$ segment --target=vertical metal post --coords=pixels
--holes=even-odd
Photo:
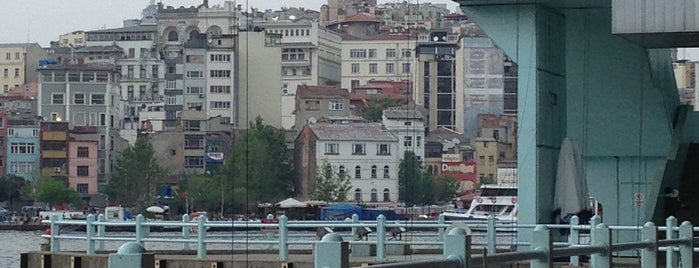
[[[272,241],[274,238],[274,232],[270,231],[267,231],[266,233],[266,237],[268,241]],[[268,214],[266,217],[269,223],[273,221],[275,216],[272,214]],[[267,250],[272,250],[274,247],[273,243],[271,243],[267,244]]]
[[[330,233],[325,235],[324,235],[320,242],[316,243],[314,246],[313,254],[314,262],[314,267],[318,267],[349,268],[349,246],[348,242],[344,242],[342,238],[336,233]]]
[[[580,240],[579,233],[579,229],[577,228],[579,225],[579,218],[577,215],[573,215],[570,220],[569,231],[568,241],[570,246],[574,246],[579,245]],[[575,255],[576,256],[570,256],[570,259],[569,264],[572,266],[576,266],[576,268],[579,264],[579,256]]]
[[[693,261],[693,227],[691,223],[685,220],[679,227],[679,237],[688,241],[679,244],[680,261],[681,267],[692,267]]]
[[[99,214],[98,218],[98,222],[100,223],[97,228],[98,236],[98,237],[103,238],[105,237],[106,226],[103,223],[106,221],[105,216],[104,214]],[[98,243],[98,249],[99,251],[103,251],[105,247],[105,240],[101,239]]]
[[[190,228],[192,227],[187,226],[183,226],[182,229],[182,235],[184,239],[190,239]],[[182,222],[185,223],[191,222],[188,214],[184,214],[182,217]],[[184,242],[183,245],[183,250],[190,250],[190,243],[186,242]]]
[[[657,243],[658,239],[657,234],[657,228],[654,223],[648,222],[643,226],[642,233],[642,237],[643,241],[651,242],[654,244],[650,247],[644,248],[641,251],[641,267],[657,267],[657,253],[658,255]]]
[[[143,244],[142,239],[143,239],[145,235],[142,224],[145,222],[145,218],[142,214],[138,214],[140,215],[137,215],[135,225],[136,240],[135,242],[143,246]]]
[[[288,237],[288,218],[285,214],[280,217],[279,224],[279,260],[282,261],[287,261],[288,259],[288,245],[287,241]]]
[[[351,237],[355,237],[357,233],[357,226],[359,222],[359,217],[357,214],[353,214],[351,219],[352,221],[351,233]],[[361,240],[359,239],[354,239],[357,240]]]
[[[58,219],[58,215],[54,214],[52,214],[50,219],[51,223],[50,228],[50,248],[51,252],[59,252],[60,250],[60,244],[59,239],[57,236],[59,235],[60,227],[57,223]]]
[[[207,255],[206,248],[206,242],[205,244],[206,236],[206,229],[207,217],[203,215],[199,215],[197,219],[198,219],[197,242],[197,257],[200,259],[205,259]]]
[[[591,235],[592,239],[591,244],[595,246],[600,246],[605,248],[605,252],[599,253],[591,254],[591,267],[600,268],[607,267],[611,267],[611,232],[609,228],[606,224],[602,223],[593,228],[591,231]]]
[[[673,216],[671,216],[666,219],[666,239],[673,239],[678,237],[674,229],[677,227],[677,219]],[[678,260],[677,253],[674,251],[675,247],[673,246],[668,246],[666,250],[666,267],[677,267]]]
[[[460,264],[458,267],[464,268],[471,267],[470,249],[471,247],[471,237],[467,234],[465,230],[457,227],[449,231],[444,240],[444,245],[443,256],[448,259],[454,258],[458,258],[460,260]]]
[[[497,253],[496,250],[496,239],[497,235],[496,230],[496,220],[495,216],[491,214],[491,215],[488,216],[487,221],[487,254],[493,254]]]
[[[95,253],[95,247],[93,237],[94,239],[94,234],[95,232],[93,223],[95,219],[95,217],[93,214],[89,214],[86,219],[86,253],[89,255],[94,255]]]
[[[552,252],[553,248],[553,241],[551,232],[546,226],[542,225],[537,225],[533,232],[532,238],[531,249],[537,251],[543,251],[547,254],[544,259],[534,259],[530,261],[530,268],[553,268],[553,256]]]
[[[444,227],[439,227],[438,230],[438,237],[439,241],[444,241],[445,229]],[[442,214],[441,213],[438,217],[438,224],[443,225],[446,223],[445,218],[446,217]]]
[[[385,229],[386,217],[382,214],[380,214],[377,218],[377,227],[376,232],[377,236],[376,255],[376,260],[379,261],[384,261],[386,257],[385,252]]]

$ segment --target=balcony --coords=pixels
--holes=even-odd
[[[67,152],[62,150],[43,150],[41,153],[41,157],[44,158],[67,158]]]
[[[50,177],[63,176],[67,176],[67,169],[59,167],[45,167],[41,169],[41,176],[44,177]]]
[[[59,131],[46,131],[42,132],[42,140],[47,141],[63,141],[67,140],[67,132]]]

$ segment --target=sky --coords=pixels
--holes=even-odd
[[[0,43],[38,43],[43,47],[47,47],[50,41],[58,40],[59,35],[78,30],[86,31],[122,27],[123,19],[130,19],[141,18],[141,10],[149,4],[150,0],[22,0],[18,1],[8,0],[0,0],[0,18],[3,18],[3,27],[0,27]],[[276,10],[283,6],[290,7],[303,7],[317,10],[328,0],[236,0],[239,5],[257,8],[261,10],[270,9]],[[201,4],[203,0],[160,0],[165,6],[195,6]],[[458,5],[450,0],[405,0],[414,3],[424,3],[429,2],[443,4],[448,4],[448,8],[454,13]],[[224,0],[209,0],[209,5],[223,4]],[[402,0],[378,0],[379,3],[402,1]]]

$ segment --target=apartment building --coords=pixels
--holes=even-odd
[[[32,81],[36,81],[38,76],[37,70],[39,61],[46,57],[46,52],[36,43],[7,43],[5,44],[0,44],[0,68],[2,72],[0,76],[0,85],[2,85],[2,95],[6,94],[10,89],[22,86]]]
[[[414,78],[415,56],[414,50],[416,45],[415,35],[411,35],[409,32],[398,30],[390,30],[377,35],[365,37],[359,37],[347,34],[343,34],[342,49],[342,70],[341,87],[351,89],[367,83],[373,80],[396,81],[411,80]]]
[[[320,166],[327,161],[337,173],[350,175],[352,187],[346,198],[352,202],[369,206],[395,206],[398,199],[398,170],[401,156],[398,155],[398,139],[387,130],[380,123],[356,123],[354,124],[313,124],[304,126],[295,141],[296,154],[295,163],[297,174],[297,179],[295,183],[296,197],[301,200],[308,200],[314,188],[314,179]]]
[[[78,140],[70,140],[68,143],[68,148],[67,152],[68,158],[68,186],[76,191],[83,196],[95,194],[98,192],[98,141]]]
[[[81,30],[77,30],[77,31],[70,32],[65,34],[59,35],[59,46],[62,47],[76,47],[85,46],[86,44],[86,32]]]
[[[300,85],[296,91],[295,99],[295,128],[299,131],[307,124],[313,124],[323,117],[349,117],[351,114],[349,99],[350,94],[347,90],[336,87],[322,86],[312,86]]]
[[[35,182],[38,178],[39,149],[39,127],[36,120],[18,119],[20,120],[10,120],[7,130],[7,174],[19,176],[31,182]]]
[[[418,108],[413,105],[405,106],[393,107],[383,111],[382,119],[382,123],[385,128],[398,139],[398,146],[395,150],[401,160],[402,159],[405,151],[412,151],[416,156],[419,161],[423,161],[425,156],[425,130],[424,117]]]

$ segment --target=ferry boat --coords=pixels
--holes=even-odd
[[[517,189],[517,184],[487,184],[481,186],[475,197],[474,197],[468,210],[464,212],[463,211],[443,212],[442,214],[448,220],[487,220],[490,215],[494,215],[496,220],[500,222],[509,222],[516,223],[518,210]]]

